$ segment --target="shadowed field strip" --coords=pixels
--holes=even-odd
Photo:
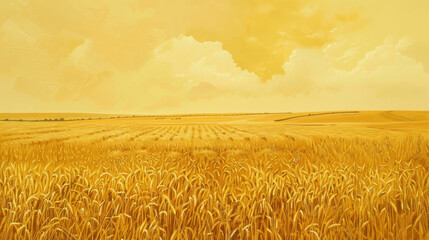
[[[360,112],[358,111],[345,111],[343,112],[336,112],[318,113],[312,113],[304,115],[295,116],[286,118],[278,119],[274,120],[275,122],[284,121],[292,119],[307,117],[318,116],[325,115],[342,114],[356,114]]]

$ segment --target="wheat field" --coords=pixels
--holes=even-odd
[[[13,121],[13,115],[0,122],[0,239],[429,239],[429,112],[338,112],[337,113],[194,115],[158,116],[69,121]]]

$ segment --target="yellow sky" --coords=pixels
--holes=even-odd
[[[106,112],[131,113],[249,112],[319,111],[330,110],[429,110],[429,34],[427,30],[429,1],[423,0],[408,1],[396,0],[340,0],[266,0],[262,1],[248,0],[90,0],[9,0],[0,2],[0,112]]]

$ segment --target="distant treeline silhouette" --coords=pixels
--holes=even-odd
[[[26,119],[28,120],[22,119],[8,119],[8,118],[0,120],[1,121],[8,121],[27,122],[43,122],[62,121],[74,121],[93,120],[111,119],[128,118],[135,118],[138,116],[134,115],[132,116],[116,116],[101,118],[103,117],[87,118],[82,118],[66,119],[62,118],[48,119],[49,118],[41,119]]]

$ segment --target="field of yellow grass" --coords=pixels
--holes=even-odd
[[[9,119],[34,119],[35,116],[15,115],[0,116],[0,130],[0,239],[375,239],[429,239],[429,112],[325,112],[319,113],[246,114],[143,116],[127,118],[105,118],[94,120],[26,122]],[[67,119],[67,115],[57,114],[49,117]],[[86,119],[77,114],[69,119]],[[46,118],[40,113],[40,120]]]

